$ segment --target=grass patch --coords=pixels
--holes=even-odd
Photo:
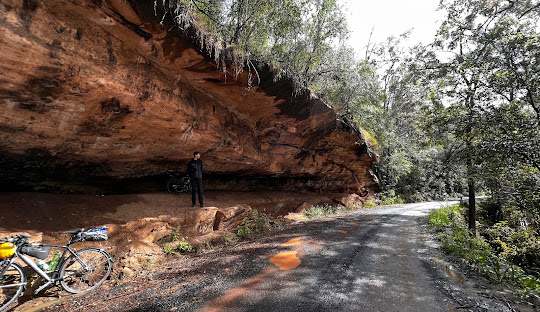
[[[311,218],[327,217],[345,212],[349,212],[358,210],[362,209],[362,204],[354,204],[350,206],[346,206],[338,205],[333,206],[328,204],[324,204],[322,205],[317,205],[313,206],[307,210],[306,209],[305,216]],[[376,205],[372,203],[374,205],[369,207],[373,207]],[[366,206],[364,203],[364,207]]]
[[[193,252],[194,249],[192,245],[188,242],[186,237],[184,237],[180,240],[177,240],[172,242],[166,243],[163,245],[163,249],[166,254],[182,254],[189,253]]]
[[[376,206],[376,204],[370,201],[366,201],[364,204],[364,207],[367,208],[372,208]]]
[[[315,218],[329,216],[337,214],[338,208],[337,210],[337,206],[332,206],[328,204],[323,204],[325,205],[317,205],[313,206],[307,210],[306,209],[305,215],[309,218]]]

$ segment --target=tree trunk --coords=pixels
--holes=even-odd
[[[471,178],[469,178],[468,186],[469,190],[469,231],[474,235],[476,235],[476,229],[475,225],[476,219],[476,210],[475,189],[474,180]]]
[[[473,175],[472,159],[469,155],[467,162],[468,189],[469,197],[469,208],[468,212],[469,218],[469,232],[476,236],[476,211],[475,188],[475,183]],[[469,149],[470,152],[470,146]]]

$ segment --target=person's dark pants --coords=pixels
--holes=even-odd
[[[196,201],[196,192],[198,192],[198,196],[200,205],[202,206],[203,204],[203,186],[202,179],[192,178],[191,177],[191,182],[192,200],[192,204],[195,205]]]

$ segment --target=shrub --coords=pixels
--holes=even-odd
[[[380,205],[389,205],[402,204],[405,202],[401,196],[400,195],[396,195],[394,191],[390,189],[390,191],[379,193],[377,196],[377,200]]]
[[[171,237],[172,241],[177,241],[179,239],[180,235],[181,226],[178,226],[174,228],[171,233]]]
[[[166,254],[168,254],[189,253],[193,251],[193,246],[188,242],[186,236],[179,241],[166,243],[163,245],[163,249]]]
[[[240,237],[245,239],[250,237],[253,234],[261,235],[263,234],[272,228],[270,221],[267,215],[263,213],[260,213],[256,210],[252,210],[252,211],[249,217],[244,218],[243,222],[237,229],[237,235]]]
[[[249,225],[249,219],[248,217],[244,218],[243,223],[243,224],[237,227],[237,235],[242,238],[246,239],[247,238],[251,235],[251,229]]]
[[[187,241],[186,237],[185,237],[181,239],[183,240],[177,242],[176,246],[176,250],[181,253],[188,253],[192,252],[193,248],[191,244]]]
[[[430,227],[439,233],[439,237],[445,250],[454,254],[462,258],[492,280],[501,281],[505,281],[519,287],[523,292],[528,293],[540,294],[540,278],[526,273],[521,267],[509,262],[508,259],[517,254],[517,250],[503,241],[513,237],[512,230],[503,222],[497,226],[496,225],[490,234],[498,233],[500,236],[494,241],[499,242],[499,249],[501,250],[499,254],[493,249],[492,245],[483,236],[471,236],[468,229],[462,213],[463,209],[462,205],[444,208],[430,213],[428,217]],[[538,241],[536,237],[535,242]]]
[[[167,254],[175,254],[176,252],[176,250],[174,246],[168,244],[164,244],[166,245],[163,245],[164,252]]]
[[[369,208],[371,208],[376,206],[376,204],[370,201],[366,201],[364,204],[364,207]]]
[[[463,220],[463,216],[464,206],[457,205],[453,206],[446,207],[442,209],[431,211],[428,218],[429,220],[429,226],[436,231],[440,232],[447,228],[458,228],[465,227],[465,223]]]
[[[338,208],[334,206],[330,206],[329,204],[326,204],[322,205],[317,205],[313,206],[307,210],[306,209],[305,215],[310,218],[315,218],[325,216],[330,216],[336,214],[338,210]]]
[[[507,221],[502,221],[490,227],[482,230],[483,234],[491,241],[494,248],[503,259],[519,266],[530,269],[532,271],[539,271],[540,267],[540,238],[532,228],[528,227],[519,227],[515,228],[510,226]]]

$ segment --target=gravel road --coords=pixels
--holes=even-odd
[[[295,224],[264,238],[194,256],[172,259],[169,263],[157,265],[154,272],[136,281],[67,300],[56,306],[48,307],[46,311],[303,311],[512,311],[508,304],[480,287],[477,280],[463,275],[445,260],[436,243],[426,231],[425,216],[429,211],[451,203],[438,202],[371,208],[339,216]]]

